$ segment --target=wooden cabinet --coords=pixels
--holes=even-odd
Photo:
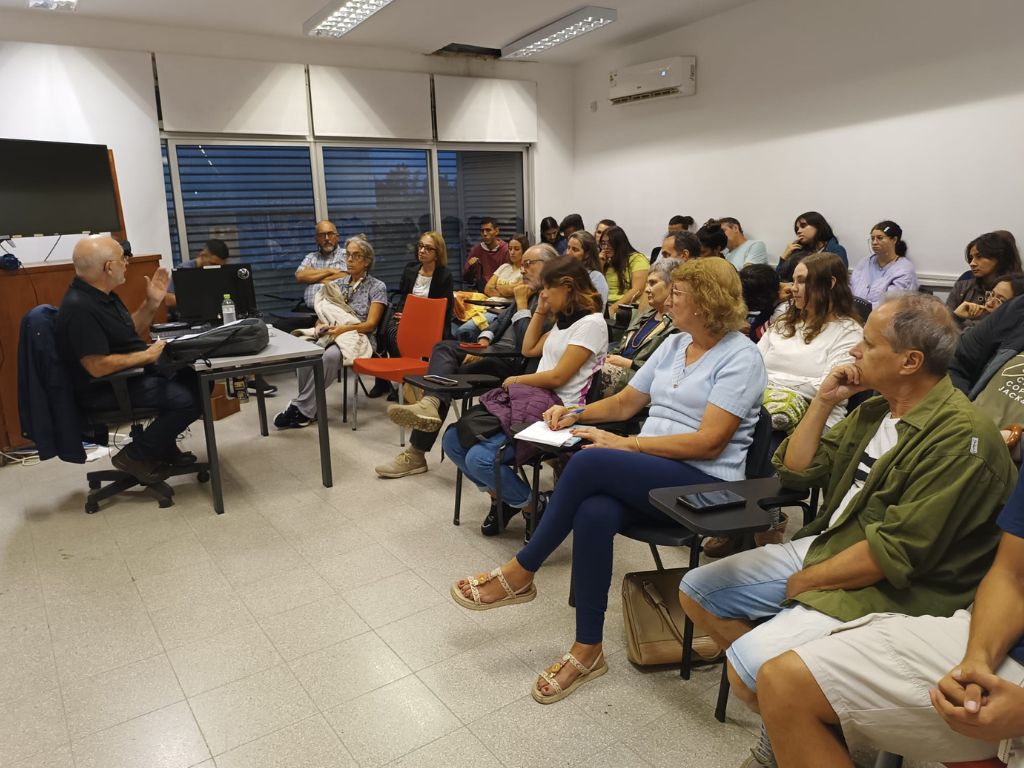
[[[18,339],[21,319],[31,309],[40,304],[59,305],[74,275],[73,265],[68,261],[27,266],[14,272],[0,271],[0,449],[7,450],[28,445],[29,441],[21,435],[17,399],[17,373]],[[131,312],[143,302],[145,295],[145,277],[151,277],[160,265],[160,257],[156,255],[132,257],[125,282],[116,291]],[[157,314],[157,323],[165,318],[166,311],[162,306]]]

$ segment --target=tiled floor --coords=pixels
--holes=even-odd
[[[213,515],[207,487],[176,479],[176,506],[162,510],[146,497],[120,497],[93,515],[83,513],[84,471],[109,463],[109,458],[83,467],[53,461],[29,467],[0,467],[0,765],[8,768],[345,768],[351,766],[482,768],[541,766],[736,766],[744,760],[759,723],[734,700],[726,725],[711,717],[719,670],[701,670],[685,683],[672,670],[640,671],[626,660],[619,593],[613,587],[605,635],[610,674],[555,706],[539,706],[527,692],[537,672],[569,648],[574,618],[567,604],[568,548],[556,554],[538,577],[539,599],[527,605],[480,613],[461,610],[447,596],[451,580],[501,563],[516,551],[523,530],[519,521],[502,538],[484,539],[478,529],[487,505],[480,493],[466,490],[462,527],[451,526],[454,471],[432,454],[429,474],[398,480],[379,480],[371,468],[397,452],[397,429],[386,420],[380,400],[363,405],[359,433],[340,423],[340,392],[330,391],[334,488],[321,487],[315,428],[258,436],[255,402],[217,425],[225,485],[226,515]],[[623,540],[617,544],[615,584],[626,571],[652,568],[647,547]],[[204,455],[200,429],[194,429],[185,446]],[[274,404],[282,407],[293,384],[285,379]],[[684,563],[684,551],[664,553],[669,564]]]

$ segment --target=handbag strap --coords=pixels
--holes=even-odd
[[[656,609],[674,637],[682,644],[684,639],[672,619],[665,601],[654,582],[645,578],[642,582],[642,589],[646,598]]]

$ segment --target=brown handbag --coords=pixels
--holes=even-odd
[[[627,639],[627,653],[630,661],[640,666],[672,664],[679,664],[682,657],[682,643],[685,615],[677,598],[679,584],[687,568],[627,573],[622,579],[622,601],[624,622]]]

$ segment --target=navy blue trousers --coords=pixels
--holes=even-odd
[[[647,521],[665,521],[667,517],[648,502],[649,490],[670,486],[715,482],[719,480],[683,462],[644,454],[611,449],[587,448],[574,455],[561,475],[541,521],[530,541],[516,556],[519,563],[529,571],[537,571],[572,531],[573,537],[572,559],[576,606],[576,641],[588,645],[602,642],[604,617],[612,573],[613,541],[616,534],[630,525]]]

